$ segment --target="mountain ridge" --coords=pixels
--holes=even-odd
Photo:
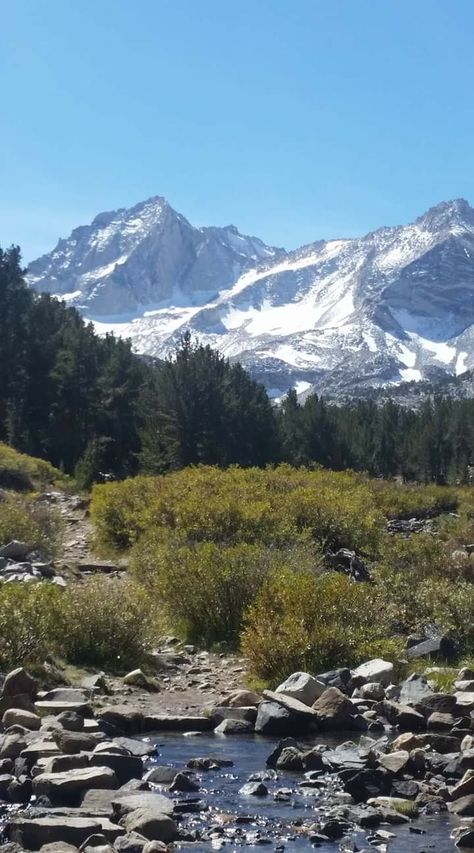
[[[131,207],[99,214],[89,226],[79,226],[51,252],[29,265],[27,278],[31,286],[55,294],[75,306],[103,332],[111,331],[131,339],[137,352],[162,357],[172,350],[186,329],[233,359],[238,359],[277,397],[293,386],[302,393],[310,388],[334,393],[428,379],[433,371],[455,376],[474,366],[474,210],[464,198],[436,204],[409,225],[384,226],[361,237],[319,240],[290,251],[265,245],[259,238],[240,234],[235,225],[194,227],[159,195]]]

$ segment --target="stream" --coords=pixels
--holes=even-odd
[[[269,792],[265,797],[245,796],[239,791],[252,774],[267,773],[266,760],[279,740],[249,736],[226,737],[206,734],[194,737],[170,734],[151,736],[149,740],[156,745],[159,754],[147,762],[147,767],[168,765],[183,771],[191,758],[215,757],[232,761],[233,766],[197,773],[196,778],[200,785],[200,791],[192,794],[173,794],[180,800],[200,801],[208,806],[208,810],[183,815],[182,828],[191,832],[196,829],[202,832],[214,826],[217,831],[212,840],[194,842],[190,847],[194,852],[220,849],[224,841],[226,849],[234,849],[243,845],[253,847],[269,844],[274,849],[289,851],[303,851],[316,848],[307,835],[298,837],[294,824],[299,821],[307,823],[315,821],[334,805],[337,788],[333,786],[329,800],[325,790],[298,787],[304,779],[303,774],[278,772],[277,779],[262,777]],[[420,817],[409,824],[383,825],[377,828],[350,832],[341,840],[318,843],[316,847],[324,853],[337,850],[360,851],[365,848],[396,853],[434,851],[438,853],[451,853],[455,849],[450,834],[457,821],[444,812],[438,815]],[[341,744],[341,738],[318,736],[318,742],[333,748]],[[377,838],[377,829],[390,832],[397,836],[392,839]],[[274,794],[281,789],[287,789],[287,800],[275,800]],[[224,815],[234,816],[226,825]],[[188,843],[180,843],[179,848],[188,847]],[[219,835],[219,822],[224,832]]]

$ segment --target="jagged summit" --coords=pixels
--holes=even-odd
[[[278,396],[293,384],[300,392],[313,386],[322,391],[384,385],[428,378],[432,375],[456,375],[474,366],[474,210],[464,198],[439,203],[409,225],[382,228],[361,238],[319,241],[288,253],[239,232],[235,225],[195,228],[158,195],[133,207],[101,214],[88,226],[77,228],[50,253],[31,264],[27,275],[33,287],[57,294],[80,309],[102,331],[111,330],[131,338],[137,351],[160,357],[169,351],[187,328],[231,358],[238,358]]]

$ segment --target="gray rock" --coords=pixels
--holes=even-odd
[[[109,752],[100,751],[91,755],[89,761],[89,766],[108,767],[115,773],[120,785],[122,785],[134,778],[141,778],[143,771],[143,762],[141,758],[137,756],[116,754]]]
[[[391,725],[397,726],[401,729],[413,731],[419,731],[425,728],[425,720],[424,716],[411,707],[403,704],[385,700],[377,705],[377,711],[385,717]]]
[[[135,832],[130,832],[118,838],[115,843],[115,849],[120,853],[142,853],[144,847],[148,840],[142,835]]]
[[[20,709],[14,708],[10,708],[3,714],[2,721],[3,725],[7,728],[14,725],[19,725],[29,730],[36,731],[40,729],[41,725],[41,718],[36,714]]]
[[[354,670],[354,675],[362,678],[367,682],[378,682],[385,686],[389,684],[393,676],[394,668],[393,663],[380,659],[373,659],[362,664]]]
[[[126,674],[123,678],[123,683],[128,686],[134,686],[152,692],[157,692],[160,690],[160,686],[157,680],[148,676],[140,669],[136,669]]]
[[[321,696],[314,704],[313,709],[317,713],[318,723],[323,729],[337,729],[350,728],[357,710],[349,698],[335,687],[328,687]]]
[[[261,782],[249,782],[244,785],[240,788],[239,793],[245,796],[264,797],[268,795],[268,790],[266,786]]]
[[[76,712],[72,711],[63,711],[58,715],[57,719],[61,726],[68,731],[81,732],[84,728],[84,717]]]
[[[285,695],[298,700],[304,704],[311,707],[316,700],[325,691],[326,687],[324,682],[304,672],[295,672],[276,688],[276,693],[282,693]]]
[[[82,752],[92,751],[99,741],[99,739],[104,739],[104,735],[87,734],[80,732],[72,732],[61,729],[53,732],[53,738],[61,752],[68,754],[76,754]]]
[[[220,735],[248,735],[253,733],[254,729],[254,725],[250,722],[244,720],[231,718],[223,719],[220,724],[216,726],[214,733]]]
[[[376,701],[382,701],[385,697],[385,691],[383,685],[379,682],[368,682],[360,687],[360,694],[363,699],[368,699]]]
[[[43,845],[58,842],[63,842],[77,847],[85,841],[89,836],[98,831],[102,831],[102,823],[100,819],[91,817],[80,816],[76,817],[67,816],[63,817],[50,816],[46,817],[28,818],[14,816],[10,820],[7,827],[8,838],[21,845],[22,849],[29,850],[39,850]],[[117,837],[124,832],[121,827],[116,826],[113,834]]]
[[[117,788],[119,783],[115,773],[108,767],[103,766],[99,767],[81,768],[60,773],[41,773],[33,779],[33,791],[37,796],[46,795],[54,803],[62,803],[77,799],[87,790],[92,789]]]
[[[2,557],[14,560],[25,560],[28,555],[31,551],[31,544],[30,544],[16,540],[13,540],[7,544],[0,547],[0,557]]]
[[[169,788],[169,792],[195,792],[199,791],[199,784],[187,774],[182,772],[177,772]]]
[[[450,813],[464,817],[474,817],[474,795],[471,794],[457,799],[453,802],[448,802],[447,806]]]
[[[37,682],[21,667],[8,673],[3,684],[1,693],[2,697],[9,697],[21,695],[25,695],[33,699],[37,696]]]
[[[275,702],[265,701],[259,705],[255,729],[256,733],[269,736],[283,736],[295,733],[298,729],[298,724],[294,714],[293,714],[285,707]]]
[[[154,810],[144,808],[140,808],[127,814],[123,821],[127,832],[136,832],[151,841],[161,841],[167,844],[171,843],[177,839],[179,834],[176,823],[169,815],[161,814]]]

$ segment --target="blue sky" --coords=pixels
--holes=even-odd
[[[464,0],[215,0],[1,0],[0,59],[2,98],[0,145],[0,244],[20,243],[27,261],[48,250],[75,226],[89,222],[98,212],[132,204],[159,193],[195,224],[235,224],[243,231],[289,248],[320,238],[361,234],[378,226],[406,222],[440,200],[463,196],[474,203],[474,1]]]

